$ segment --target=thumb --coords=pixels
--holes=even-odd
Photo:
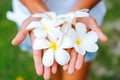
[[[100,41],[105,42],[108,40],[106,36],[99,27],[97,27],[93,30],[96,31],[97,34],[100,40]]]
[[[98,37],[100,40],[100,41],[105,42],[108,40],[106,35],[104,34],[102,30],[97,23],[96,20],[92,19],[94,18],[89,18],[91,19],[91,25],[92,23],[91,28],[91,30],[95,31],[97,33]]]
[[[15,37],[12,41],[12,45],[16,45],[15,46],[20,44],[26,37],[28,32],[30,31],[26,30],[27,25],[31,22],[32,18],[30,17],[28,17],[25,21],[24,20],[21,28]]]
[[[20,29],[20,30],[12,41],[12,45],[17,46],[15,45],[19,45],[26,37],[28,32],[25,28],[25,31],[24,29]]]
[[[85,17],[85,21],[84,19],[85,23],[87,23],[88,28],[96,32],[98,36],[98,39],[99,37],[100,41],[105,42],[108,40],[106,36],[101,29],[94,18],[90,16],[86,18]]]

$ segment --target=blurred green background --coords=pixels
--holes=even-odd
[[[15,23],[10,21],[6,19],[6,11],[11,10],[12,10],[11,4],[11,0],[0,0],[0,80],[42,80],[42,77],[38,77],[36,74],[34,67],[34,63],[31,55],[27,52],[21,51],[19,47],[20,46],[15,46],[15,47],[11,45],[11,41],[17,32],[17,28]],[[104,22],[102,26],[103,31],[105,32],[109,39],[110,40],[106,43],[98,42],[100,48],[98,52],[98,54],[96,58],[93,62],[91,66],[90,71],[88,76],[88,80],[120,80],[120,35],[120,1],[118,0],[106,0],[107,12]]]

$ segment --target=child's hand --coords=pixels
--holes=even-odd
[[[54,63],[51,68],[49,67],[47,67],[43,66],[42,61],[42,57],[45,50],[32,50],[34,62],[35,67],[36,71],[39,76],[43,75],[45,77],[43,78],[49,80],[52,72],[52,74],[55,74],[57,71],[57,63],[54,62]],[[32,30],[28,31],[29,30],[26,30],[27,25],[32,21],[36,21],[41,19],[39,18],[34,18],[30,16],[31,17],[29,17],[24,21],[22,26],[20,30],[17,34],[15,38],[13,39],[12,44],[15,45],[15,46],[20,44],[26,37],[28,33],[30,34],[30,38],[31,44],[32,45],[35,38],[33,33]]]
[[[82,66],[82,65],[84,62],[84,55],[77,54],[77,52],[73,49],[70,49],[66,50],[70,53],[71,59],[70,57],[70,62],[68,64],[64,65],[63,69],[67,71],[68,71],[69,75],[70,74],[74,73],[75,70],[79,70]],[[78,17],[77,22],[81,22],[85,24],[86,24],[86,25],[88,29],[88,30],[92,30],[96,32],[100,40],[100,41],[105,42],[107,41],[107,38],[100,28],[96,22],[94,18],[89,16],[90,17],[79,18]]]

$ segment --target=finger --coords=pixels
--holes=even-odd
[[[16,46],[17,45],[21,43],[26,37],[28,32],[25,28],[24,30],[24,25],[20,30],[12,41],[12,45]]]
[[[39,76],[43,75],[43,70],[42,57],[42,51],[33,50],[33,55],[34,63],[36,71],[36,72]]]
[[[69,63],[68,63],[64,65],[63,66],[63,70],[67,71],[68,69]],[[66,49],[67,52],[70,53],[71,49]]]
[[[107,41],[107,37],[106,36],[98,25],[96,21],[93,17],[90,16],[88,17],[78,19],[79,22],[82,22],[86,24],[88,29],[92,30],[96,32],[99,38],[102,42],[106,42]]]
[[[76,62],[75,67],[76,70],[80,70],[84,62],[84,55],[82,55],[78,54]]]
[[[51,76],[51,72],[50,67],[44,67],[44,75],[43,75],[45,80],[49,80]]]
[[[69,64],[68,63],[63,66],[63,70],[67,71],[68,69]]]
[[[43,70],[42,57],[42,52],[43,54],[42,50],[33,50],[32,54],[33,52],[33,55],[34,63],[36,71],[36,72],[39,76],[43,75]],[[34,41],[34,39],[35,38],[33,32],[30,32],[30,41],[32,45]]]
[[[89,21],[88,19],[89,23],[91,23],[90,27],[91,25],[91,30],[95,31],[97,34],[99,38],[102,42],[106,42],[107,41],[107,37],[106,36],[98,25],[96,21],[93,17],[89,17]]]
[[[52,74],[56,74],[57,72],[57,64],[55,60],[51,68],[52,70]]]
[[[21,28],[15,37],[12,41],[13,46],[14,45],[17,45],[21,43],[26,37],[28,32],[30,31],[26,30],[27,25],[32,21],[34,21],[38,20],[38,18],[34,18],[30,16],[31,17],[28,17],[25,21],[24,20]]]
[[[96,32],[99,38],[102,42],[106,42],[107,41],[107,37],[106,36],[98,25],[96,21],[93,17],[90,16],[88,19],[89,25],[91,29],[92,30]]]
[[[43,75],[45,80],[49,80],[51,76],[51,71],[50,67],[48,67],[44,66],[44,75]],[[43,49],[43,54],[44,54],[47,49]]]
[[[71,74],[74,72],[75,68],[76,56],[77,54],[75,50],[73,49],[72,48],[70,55],[71,53],[71,58],[68,69],[68,73]]]
[[[26,27],[29,23],[31,19],[29,16],[25,21],[24,20],[22,26],[19,31],[15,37],[12,42],[13,45],[17,45],[23,41],[26,37],[28,32],[26,29]]]

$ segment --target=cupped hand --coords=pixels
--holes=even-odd
[[[42,58],[43,54],[45,51],[46,50],[32,50],[34,62],[35,67],[36,71],[36,72],[39,76],[43,75],[45,80],[49,80],[51,76],[51,73],[54,74],[57,72],[57,64],[55,61],[54,63],[51,67],[47,67],[43,66],[42,62]],[[12,44],[15,46],[20,44],[26,37],[29,32],[30,36],[30,38],[31,44],[32,46],[35,38],[34,34],[32,30],[26,30],[27,25],[31,22],[34,21],[40,20],[40,18],[35,18],[31,16],[29,17],[25,20],[24,20],[21,28],[15,37],[12,41]]]
[[[85,55],[78,54],[73,48],[71,49],[67,49],[67,50],[70,54],[70,56],[71,58],[69,63],[63,66],[63,70],[68,71],[69,74],[73,74],[75,70],[77,70],[81,69],[82,66],[84,62],[84,59]],[[105,42],[107,41],[107,37],[106,36],[98,25],[96,21],[93,17],[89,16],[90,17],[77,18],[77,20],[75,21],[83,23],[87,26],[88,31],[92,30],[96,32],[100,41]]]

